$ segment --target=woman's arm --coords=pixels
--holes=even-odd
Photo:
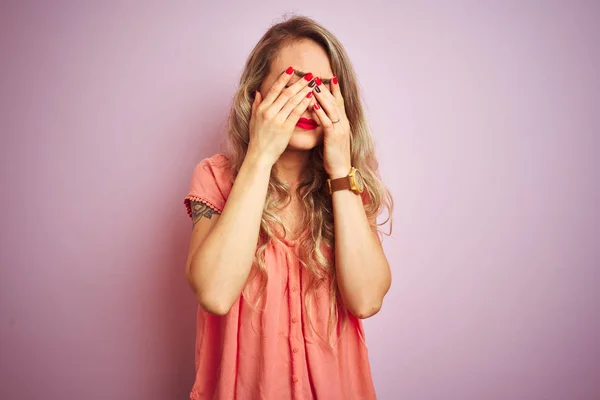
[[[349,190],[334,191],[332,196],[334,219],[335,241],[335,252],[337,281],[343,301],[350,312],[360,318],[367,318],[378,312],[381,307],[384,297],[391,285],[391,271],[376,231],[371,230],[360,196]],[[347,175],[351,165],[350,139],[351,135],[349,121],[347,117],[339,83],[335,77],[331,81],[331,92],[319,81],[316,88],[320,88],[315,95],[318,102],[313,108],[324,130],[324,168],[332,179],[339,178]]]
[[[344,304],[352,314],[359,318],[367,318],[378,312],[381,307],[384,297],[391,285],[391,271],[376,231],[371,229],[364,208],[361,197],[348,190],[333,191],[332,197],[334,217],[335,241],[335,253],[337,281]]]
[[[272,166],[268,161],[250,155],[244,160],[221,215],[215,214],[205,207],[192,207],[194,224],[186,270],[186,277],[196,296],[201,307],[208,312],[217,315],[225,315],[239,296],[248,277],[257,245],[260,224]]]
[[[222,214],[209,219],[200,217],[195,226],[190,247],[187,270],[187,278],[202,308],[213,314],[225,315],[239,297],[249,275],[256,249],[262,216],[272,167],[287,147],[297,122],[309,105],[311,100],[307,95],[312,92],[312,85],[309,85],[310,74],[292,84],[286,88],[295,70],[291,67],[280,74],[264,98],[258,90],[255,94],[249,128],[249,145],[246,157],[235,180]]]

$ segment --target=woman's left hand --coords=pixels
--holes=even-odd
[[[315,79],[316,84],[313,90],[316,100],[313,106],[313,109],[323,130],[324,138],[324,167],[330,178],[334,179],[347,176],[351,168],[350,137],[350,125],[345,110],[344,103],[337,78],[334,77],[331,82],[331,93],[326,87],[318,78]]]

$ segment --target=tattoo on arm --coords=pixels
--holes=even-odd
[[[194,227],[198,221],[203,217],[210,219],[215,214],[220,214],[219,212],[214,210],[205,204],[201,202],[197,201],[192,201],[191,204],[193,223]]]

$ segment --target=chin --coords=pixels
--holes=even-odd
[[[316,147],[321,143],[322,139],[322,128],[318,127],[317,129],[311,130],[306,130],[296,127],[292,135],[289,143],[288,148],[296,150],[310,150]]]

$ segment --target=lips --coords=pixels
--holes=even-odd
[[[298,127],[302,129],[309,130],[313,130],[317,128],[318,126],[317,122],[315,120],[306,118],[300,118],[296,125]]]

